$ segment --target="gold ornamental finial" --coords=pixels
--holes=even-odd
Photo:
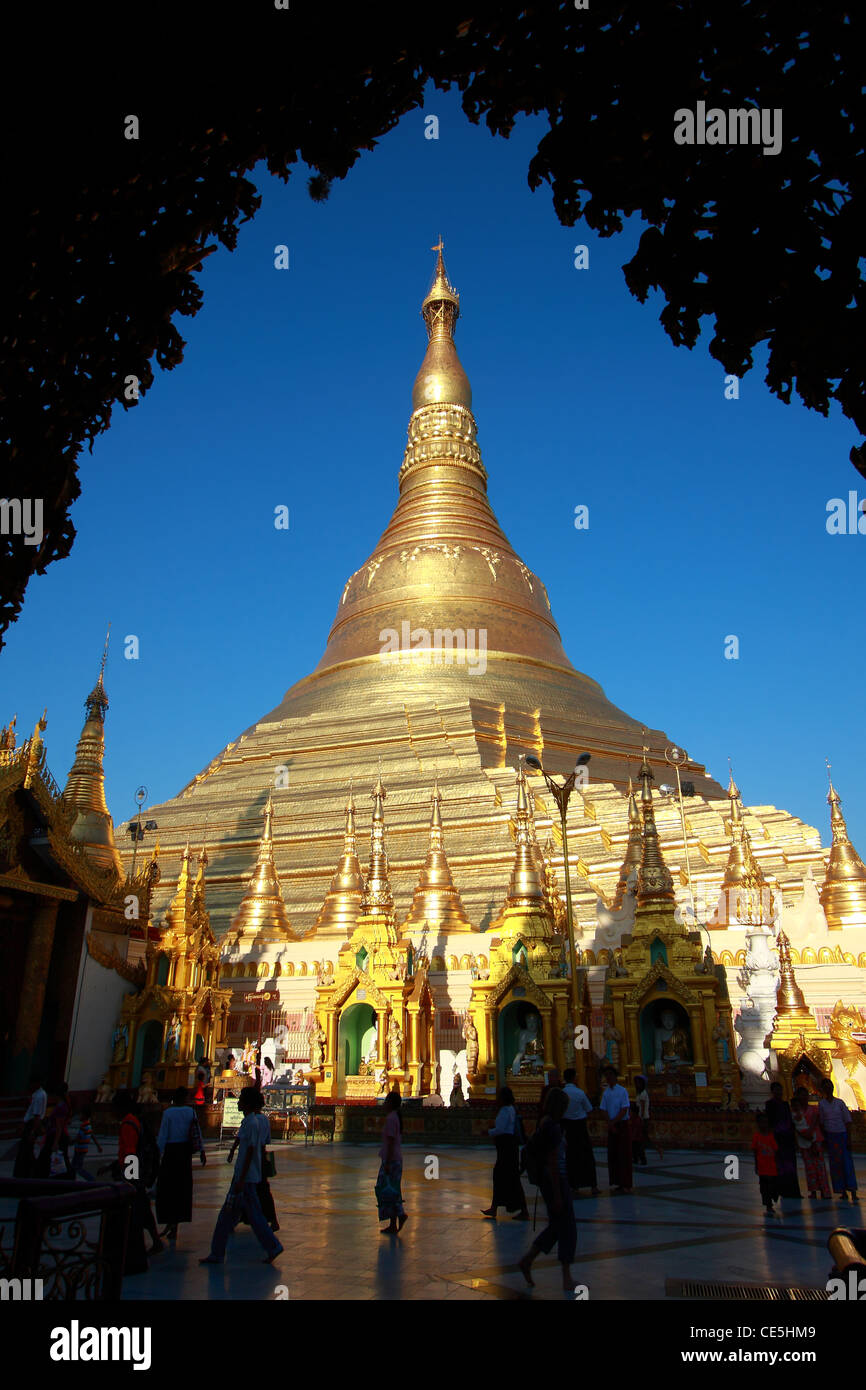
[[[429,405],[455,405],[471,409],[471,388],[454,346],[454,334],[460,311],[459,295],[448,279],[442,252],[444,243],[440,234],[439,243],[432,248],[438,255],[431,286],[423,301],[421,311],[428,333],[428,346],[425,358],[414,384],[412,396],[413,411]]]
[[[651,786],[654,776],[648,760],[649,749],[645,744],[639,775],[642,784],[641,799],[643,818],[643,837],[641,861],[638,872],[637,907],[652,902],[675,902],[675,896],[672,878],[662,855],[655,819]]]
[[[827,798],[831,811],[832,842],[824,882],[819,896],[830,930],[838,930],[851,927],[866,927],[866,866],[850,841],[844,816],[841,809],[841,799],[833,784],[828,760],[829,791]]]
[[[811,1017],[802,990],[796,980],[791,959],[790,943],[786,934],[780,930],[777,939],[780,969],[780,980],[776,994],[777,1000],[776,1017],[783,1015],[795,1015],[801,1017]]]

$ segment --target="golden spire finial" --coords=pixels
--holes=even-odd
[[[852,927],[866,927],[866,866],[849,839],[845,818],[841,809],[841,799],[833,784],[828,760],[829,790],[827,800],[831,809],[831,822],[832,840],[825,878],[819,897],[830,929],[835,930]]]
[[[107,658],[110,636],[111,623],[109,621],[107,628],[103,654],[101,661],[99,677],[100,681],[103,677]]]
[[[413,412],[424,406],[443,404],[456,405],[471,409],[471,388],[454,346],[454,333],[460,310],[459,295],[448,279],[442,252],[444,243],[440,234],[439,243],[431,249],[437,253],[437,259],[431,286],[423,301],[421,311],[428,333],[428,346],[425,358],[414,384],[412,396]]]
[[[441,808],[442,798],[437,776],[434,780],[433,790],[431,796],[431,829],[437,827],[441,830],[442,825],[441,812]]]
[[[792,965],[789,940],[786,934],[780,930],[777,939],[780,969],[780,980],[776,994],[777,1001],[776,1016],[785,1015],[795,1015],[803,1017],[811,1017],[802,990],[797,982]]]
[[[265,841],[272,842],[272,833],[273,807],[271,793],[269,788],[266,802],[263,813],[264,819],[264,832],[263,837]]]

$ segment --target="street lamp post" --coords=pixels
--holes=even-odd
[[[128,831],[133,842],[133,855],[131,877],[134,878],[138,843],[143,840],[146,831],[158,829],[157,822],[148,819],[142,826],[141,813],[142,805],[147,798],[148,792],[146,786],[140,786],[135,793],[135,799],[138,805],[137,818],[129,823]]]
[[[581,753],[577,758],[573,772],[560,784],[545,772],[539,759],[531,754],[525,756],[526,764],[541,773],[560,813],[566,894],[566,915],[571,967],[572,1026],[576,1028],[579,1018],[579,1007],[577,973],[577,957],[574,933],[573,911],[570,881],[566,816],[568,803],[580,771],[590,760],[590,753]]]

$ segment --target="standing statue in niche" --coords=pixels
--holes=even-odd
[[[115,1063],[123,1062],[126,1058],[128,1046],[128,1025],[124,1023],[119,1025],[115,1030],[112,1041],[113,1046],[112,1057],[112,1061]]]
[[[477,1029],[468,1014],[462,1026],[462,1033],[466,1043],[466,1060],[467,1074],[472,1077],[477,1071],[479,1055],[479,1042]]]
[[[323,1066],[326,1040],[326,1034],[318,1020],[310,1034],[310,1070],[317,1071]]]
[[[618,1071],[620,1059],[620,1045],[622,1041],[622,1034],[609,1019],[605,1024],[603,1034],[606,1045],[605,1053],[606,1061]]]
[[[181,1030],[181,1025],[179,1016],[176,1012],[172,1015],[166,1039],[164,1061],[169,1062],[177,1059],[179,1054]]]
[[[403,1032],[395,1014],[392,1013],[388,1031],[389,1057],[390,1071],[400,1071],[403,1067]]]
[[[712,1032],[712,1039],[716,1046],[718,1060],[721,1065],[726,1065],[730,1060],[729,1049],[728,1032],[722,1021],[721,1014],[717,1014],[717,1022]]]

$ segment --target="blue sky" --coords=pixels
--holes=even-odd
[[[309,200],[302,170],[285,186],[259,169],[262,211],[241,229],[236,253],[220,250],[203,262],[204,307],[196,318],[176,320],[188,345],[182,366],[167,374],[81,458],[82,496],[72,511],[78,535],[70,558],[34,580],[0,661],[1,720],[17,711],[23,736],[48,704],[48,764],[62,784],[69,769],[110,620],[106,793],[115,822],[129,818],[141,782],[155,803],[168,798],[317,664],[346,578],[368,557],[393,508],[414,379],[427,342],[418,310],[434,266],[430,248],[442,232],[450,278],[462,294],[457,346],[470,379],[492,504],[516,551],[544,579],[569,657],[630,714],[666,731],[724,782],[730,755],[746,803],[782,806],[828,834],[824,757],[831,758],[853,841],[866,854],[863,628],[866,536],[828,536],[826,503],[861,482],[846,459],[857,432],[837,411],[828,419],[769,397],[760,363],[740,384],[740,400],[725,400],[723,370],[706,353],[711,323],[694,351],[673,348],[658,322],[661,297],[641,307],[628,293],[621,273],[641,228],[606,241],[557,223],[548,189],[530,193],[525,172],[545,123],[526,119],[506,142],[467,122],[456,98],[429,90],[426,113],[440,117],[439,141],[424,139],[424,111],[410,114],[318,205]],[[275,531],[272,514],[279,503],[290,507],[290,530]],[[123,660],[122,637],[140,638],[140,660]],[[290,270],[273,269],[277,243],[290,247]],[[573,247],[588,244],[589,270],[574,269]],[[589,530],[573,527],[578,503],[590,506]],[[740,638],[739,660],[723,658],[727,635]]]

